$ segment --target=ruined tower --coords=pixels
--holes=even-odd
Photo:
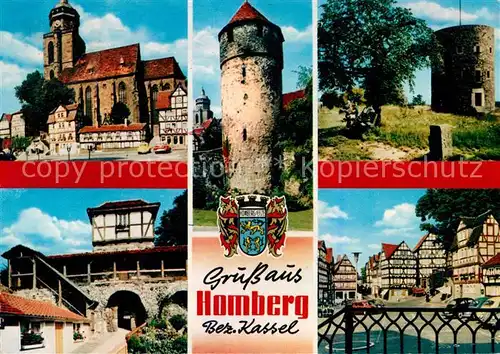
[[[273,143],[274,130],[282,108],[282,88],[283,46],[284,38],[280,28],[267,19],[246,0],[230,21],[219,33],[221,76],[221,95],[223,143],[227,149],[229,157],[228,176],[230,189],[243,193],[266,193],[273,187]]]
[[[460,113],[489,112],[495,108],[495,90],[494,71],[495,49],[494,28],[483,25],[461,25],[442,29],[434,33],[441,47],[441,65],[432,67],[432,108],[436,111],[451,113]]]
[[[43,36],[44,64],[44,78],[47,80],[53,78],[58,78],[62,70],[73,67],[76,62],[85,52],[85,44],[79,33],[80,17],[78,13],[68,2],[68,0],[62,0],[50,11],[49,18],[51,31]]]

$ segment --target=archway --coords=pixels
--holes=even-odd
[[[165,309],[168,312],[179,312],[179,307],[187,311],[188,301],[188,294],[187,290],[181,290],[176,292],[170,296],[163,299],[163,300],[160,304],[159,313],[160,317],[164,312]]]
[[[127,330],[131,330],[138,326],[142,325],[147,320],[147,312],[139,296],[133,292],[127,291],[117,291],[108,299],[107,308],[113,308],[117,307],[118,327]]]

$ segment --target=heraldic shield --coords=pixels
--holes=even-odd
[[[262,254],[267,247],[271,255],[275,257],[281,257],[280,250],[284,245],[287,227],[287,211],[285,197],[271,197],[256,195],[245,195],[234,198],[230,197],[221,197],[218,212],[218,222],[221,244],[224,248],[228,258],[238,254],[238,248],[245,254],[249,256],[256,256]]]

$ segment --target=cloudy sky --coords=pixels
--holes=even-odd
[[[90,207],[96,207],[106,202],[111,201],[142,199],[148,202],[160,202],[161,204],[156,226],[163,211],[171,208],[174,198],[182,193],[182,190],[116,190],[56,189],[0,189],[0,254],[14,246],[20,244],[33,248],[45,254],[59,254],[92,251],[91,228],[86,210]],[[1,264],[4,259],[0,259]]]
[[[462,0],[462,24],[480,24],[489,25],[495,28],[496,50],[496,65],[495,69],[496,73],[496,100],[500,102],[500,60],[500,0]],[[412,10],[412,13],[417,17],[425,20],[432,29],[436,30],[447,27],[454,26],[459,24],[459,0],[398,0],[399,6],[406,7]],[[430,104],[431,96],[431,74],[429,69],[416,72],[416,79],[414,93],[410,93],[407,87],[407,93],[410,98],[417,94],[422,94],[426,102]],[[319,4],[325,3],[327,0],[320,0]]]
[[[318,210],[320,239],[325,240],[328,247],[333,247],[335,256],[346,254],[352,259],[352,252],[362,252],[359,263],[359,269],[365,264],[369,256],[380,251],[382,243],[398,244],[404,240],[412,249],[425,233],[420,230],[420,219],[415,216],[415,207],[418,200],[424,194],[425,190],[406,189],[402,190],[326,190],[319,190]]]
[[[70,0],[70,4],[78,10],[81,18],[80,34],[86,43],[88,52],[136,43],[141,43],[141,54],[143,59],[151,59],[172,56],[176,57],[187,76],[187,1],[171,0]],[[42,51],[43,47],[43,34],[50,31],[48,13],[59,0],[41,0],[37,1],[9,0],[0,3],[0,112],[12,112],[21,108],[14,94],[14,87],[20,84],[28,72],[43,69]]]
[[[242,4],[244,0],[195,0],[193,7],[194,37],[193,48],[193,88],[195,98],[201,93],[201,86],[205,88],[206,94],[212,99],[212,109],[217,117],[220,117],[220,71],[218,33],[230,20]],[[289,92],[297,89],[297,76],[294,72],[300,65],[312,68],[312,0],[291,0],[291,6],[286,6],[284,0],[252,0],[249,2],[269,20],[281,27],[285,38],[284,47],[284,53],[283,88],[284,92]]]

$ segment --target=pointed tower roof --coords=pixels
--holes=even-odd
[[[229,22],[228,24],[232,24],[236,22],[252,20],[259,20],[270,23],[270,21],[256,9],[246,0],[245,1],[236,13]]]

